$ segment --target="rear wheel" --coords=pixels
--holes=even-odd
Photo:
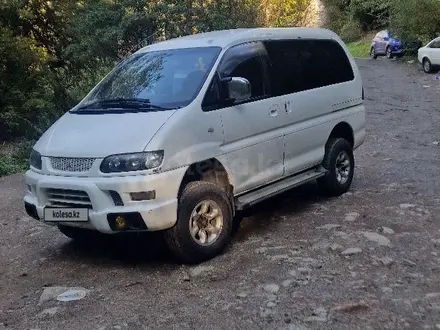
[[[327,196],[338,196],[343,194],[349,190],[353,179],[354,171],[354,156],[352,147],[348,141],[342,138],[331,138],[327,143],[325,157],[324,155],[323,167],[328,170],[326,175],[318,180],[318,185]]]
[[[218,255],[226,246],[230,242],[233,222],[232,207],[226,192],[214,184],[201,181],[197,181],[188,183],[183,192],[179,201],[177,220],[176,225],[165,232],[165,239],[170,250],[176,256],[182,261],[186,263],[198,263],[212,258]]]
[[[425,73],[431,73],[432,71],[432,64],[430,60],[426,58],[423,61],[423,69]]]

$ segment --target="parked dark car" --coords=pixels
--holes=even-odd
[[[385,56],[390,59],[394,57],[401,57],[405,55],[405,49],[401,40],[391,32],[387,30],[383,30],[376,34],[372,42],[370,53],[371,58],[375,59],[379,56]]]

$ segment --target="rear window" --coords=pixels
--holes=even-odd
[[[272,93],[277,96],[304,91],[354,80],[354,74],[349,60],[344,50],[336,41],[330,40],[277,40],[265,42],[270,60],[270,72],[272,88]]]

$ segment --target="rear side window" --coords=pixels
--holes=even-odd
[[[344,50],[336,41],[330,40],[278,40],[265,42],[266,47],[270,60],[270,72],[272,91],[272,95],[277,96],[304,91],[354,80],[354,74],[350,63]]]

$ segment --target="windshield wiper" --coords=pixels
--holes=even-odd
[[[112,99],[100,100],[87,104],[77,109],[77,111],[97,109],[101,107],[105,109],[116,107],[124,109],[145,110],[149,110],[153,109],[158,110],[171,110],[174,108],[169,108],[157,105],[152,104],[149,99],[131,99],[118,98]]]

